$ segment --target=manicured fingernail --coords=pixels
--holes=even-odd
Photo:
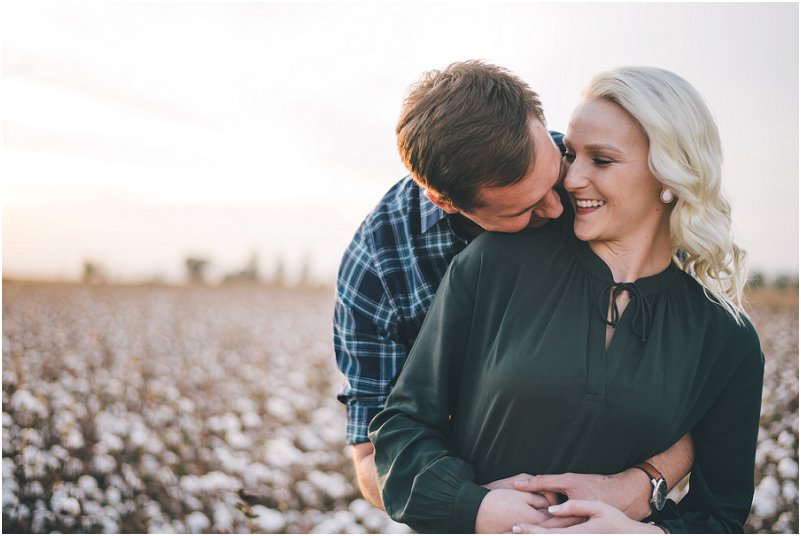
[[[557,512],[561,510],[561,505],[551,505],[553,506],[549,506],[548,509],[549,513],[553,513]]]
[[[522,531],[521,527],[517,525],[516,525],[512,527],[512,532],[515,533],[521,533]]]

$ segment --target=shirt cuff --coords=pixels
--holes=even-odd
[[[466,534],[475,533],[476,520],[478,511],[481,503],[490,490],[472,482],[465,482],[460,488],[456,494],[454,508],[452,513],[451,524],[454,533],[461,533]]]
[[[347,419],[347,438],[348,444],[355,444],[369,441],[368,434],[368,426],[370,422],[383,408],[379,407],[366,406],[361,404],[353,404],[346,407]]]

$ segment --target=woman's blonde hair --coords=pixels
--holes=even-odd
[[[740,324],[746,315],[743,306],[743,288],[747,278],[746,255],[733,241],[731,226],[731,208],[721,189],[722,151],[718,129],[709,109],[696,89],[684,79],[667,70],[651,67],[622,67],[598,74],[584,90],[583,99],[604,99],[614,102],[623,108],[639,122],[649,142],[649,167],[655,177],[674,192],[677,198],[670,214],[670,229],[673,260],[680,268],[694,277],[715,300]]]

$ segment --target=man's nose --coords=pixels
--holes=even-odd
[[[534,210],[535,214],[540,218],[554,219],[559,217],[563,211],[563,206],[558,193],[552,188],[546,195],[546,197],[542,200],[541,205]]]

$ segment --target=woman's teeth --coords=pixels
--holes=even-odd
[[[577,207],[582,208],[593,208],[605,205],[605,201],[597,200],[576,200]]]

